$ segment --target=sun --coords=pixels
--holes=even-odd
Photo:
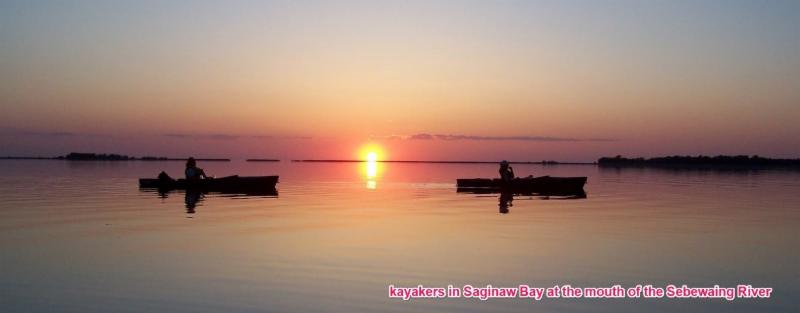
[[[379,146],[374,144],[366,144],[359,149],[358,156],[359,160],[370,162],[376,162],[382,160],[384,157],[384,153],[383,149]]]

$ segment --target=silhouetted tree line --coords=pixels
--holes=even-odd
[[[74,160],[108,160],[112,161],[123,160],[133,160],[137,158],[131,157],[126,155],[114,154],[107,154],[85,153],[81,153],[73,152],[65,156],[58,157],[59,159]]]
[[[800,168],[800,159],[778,159],[766,158],[755,155],[751,156],[744,155],[730,156],[721,155],[717,156],[672,156],[649,158],[625,158],[618,155],[615,157],[603,157],[598,160],[598,166],[615,167],[625,167],[636,166],[643,167],[647,166],[660,167],[725,167],[748,168],[770,168],[783,167]]]
[[[100,160],[117,161],[138,160],[142,160],[146,161],[151,160],[172,160],[166,157],[162,157],[146,156],[139,158],[132,156],[116,154],[107,154],[85,153],[80,153],[74,152],[65,156],[61,156],[57,157],[58,159],[73,160]]]
[[[187,160],[184,158],[173,158],[149,156],[138,157],[125,155],[115,154],[82,153],[77,152],[73,152],[63,156],[54,157],[54,159],[78,161],[132,161],[136,160],[141,161],[180,161]],[[230,159],[224,158],[195,158],[199,161],[230,161]]]

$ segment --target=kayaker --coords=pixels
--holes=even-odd
[[[160,182],[167,183],[173,181],[175,181],[164,171],[162,171],[157,177]]]
[[[515,177],[513,170],[514,169],[510,166],[508,161],[504,160],[500,163],[500,165],[499,172],[501,180],[508,182],[512,181]]]
[[[205,179],[207,177],[203,169],[197,167],[196,160],[191,156],[186,163],[185,175],[187,180]]]

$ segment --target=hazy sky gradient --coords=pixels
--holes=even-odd
[[[78,150],[143,154],[273,157],[352,157],[359,146],[371,140],[382,143],[390,158],[480,158],[593,160],[602,155],[737,154],[800,157],[800,1],[285,1],[123,1],[1,1],[0,14],[0,154],[55,154]],[[414,134],[440,134],[461,140],[411,139]],[[469,140],[476,138],[566,138],[579,140]]]

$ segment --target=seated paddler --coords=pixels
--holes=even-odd
[[[186,163],[185,175],[187,180],[195,180],[208,178],[203,169],[197,167],[196,160],[191,156]]]
[[[499,172],[501,180],[505,182],[509,182],[513,180],[515,177],[513,170],[508,161],[504,160],[500,163],[500,165]]]

